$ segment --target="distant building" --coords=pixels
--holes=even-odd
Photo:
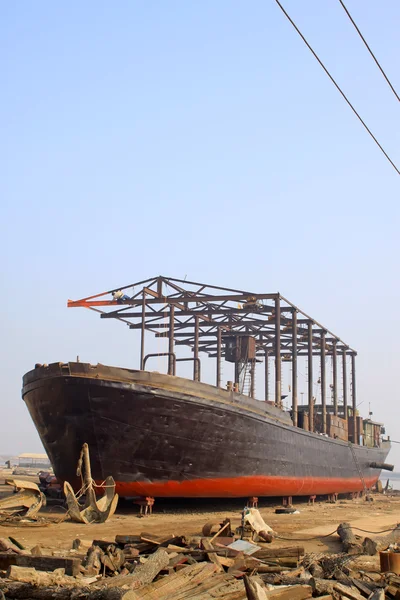
[[[43,453],[44,454],[38,453],[22,453],[17,457],[18,461],[18,466],[28,468],[47,468],[47,469],[51,467],[50,462],[47,455]]]

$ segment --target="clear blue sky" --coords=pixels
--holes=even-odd
[[[93,313],[66,309],[66,301],[161,273],[260,292],[279,291],[358,349],[358,397],[366,411],[369,401],[376,419],[385,421],[393,438],[400,440],[399,372],[399,179],[272,0],[132,1],[117,2],[1,2],[0,7],[0,93],[2,234],[1,239],[1,453],[40,450],[40,443],[20,396],[21,376],[37,362],[67,361],[79,354],[82,360],[136,367],[138,352],[133,334],[117,323],[101,322]],[[396,163],[400,164],[399,105],[336,0],[287,0],[283,3]],[[400,86],[400,3],[396,0],[348,0],[348,7],[398,90]],[[400,445],[391,453],[400,468]]]

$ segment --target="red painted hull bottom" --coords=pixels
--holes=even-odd
[[[116,492],[122,497],[144,496],[163,497],[233,497],[266,496],[264,497],[323,495],[338,493],[356,492],[364,490],[360,478],[331,478],[317,477],[304,478],[272,476],[241,476],[243,477],[199,479],[183,481],[149,482],[116,482]],[[378,473],[375,477],[365,478],[366,488],[371,488],[376,482],[378,478]]]

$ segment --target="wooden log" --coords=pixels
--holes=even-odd
[[[318,596],[326,594],[334,594],[334,587],[335,581],[316,578],[312,577],[309,581],[311,587],[314,595],[318,595]]]
[[[92,545],[89,549],[83,566],[85,567],[86,573],[90,575],[94,575],[99,574],[102,566],[102,562],[103,550],[98,546]]]
[[[77,558],[69,558],[50,556],[33,556],[20,554],[20,555],[4,553],[0,553],[0,570],[7,570],[12,565],[23,567],[32,567],[39,571],[54,571],[55,569],[64,568],[67,575],[76,576],[80,573],[81,560]]]
[[[137,589],[149,583],[151,583],[161,570],[167,567],[169,562],[169,555],[164,548],[158,548],[156,552],[149,557],[146,562],[138,565],[132,574],[126,576],[122,575],[106,579],[101,583],[108,587],[116,587],[127,586],[131,589]]]
[[[400,525],[396,525],[398,526],[390,533],[386,535],[376,537],[373,539],[366,537],[363,542],[364,553],[372,556],[378,553],[378,551],[386,549],[390,544],[396,543],[400,542]]]
[[[351,528],[350,523],[345,522],[338,525],[337,531],[342,543],[344,551],[349,554],[363,554],[363,549],[361,543],[358,542]]]
[[[299,558],[304,555],[304,547],[296,546],[290,546],[292,547],[278,548],[262,548],[251,555],[261,559],[272,558],[285,558],[294,557]]]

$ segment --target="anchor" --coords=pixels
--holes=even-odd
[[[112,476],[108,476],[102,485],[97,486],[92,478],[90,461],[89,448],[88,444],[84,443],[81,450],[78,462],[77,471],[77,476],[80,476],[82,480],[82,487],[76,496],[70,482],[64,482],[64,492],[67,502],[69,515],[73,521],[87,524],[92,523],[103,523],[109,519],[115,512],[119,498],[115,491],[115,482]],[[97,500],[94,487],[104,488],[104,493],[102,497]],[[85,494],[85,502],[83,506],[79,504],[78,499]]]

